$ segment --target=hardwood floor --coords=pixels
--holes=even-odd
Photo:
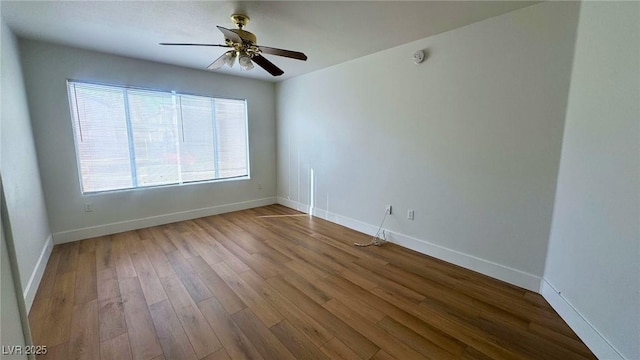
[[[368,242],[368,236],[278,205],[259,208],[155,227],[55,246],[29,316],[35,344],[49,346],[48,359],[401,359],[595,359],[590,352],[540,295],[391,244],[366,248],[353,247],[353,242]]]

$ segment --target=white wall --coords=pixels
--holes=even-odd
[[[28,40],[21,40],[21,52],[37,150],[50,223],[56,242],[67,241],[147,226],[271,203],[275,202],[275,109],[274,88],[273,83],[214,74],[209,72],[132,59]],[[248,103],[251,173],[251,180],[230,181],[184,186],[173,186],[123,191],[83,196],[80,189],[66,88],[66,79],[82,80],[233,98],[246,98]],[[82,208],[85,202],[93,202],[93,212],[85,213]]]
[[[555,204],[552,229],[545,273],[546,287],[542,293],[601,359],[618,359],[621,355],[628,359],[640,359],[640,2],[594,2],[586,1],[581,7]]]
[[[393,240],[415,249],[534,290],[538,290],[543,272],[548,240],[575,36],[578,7],[577,3],[543,3],[282,82],[277,85],[278,153],[278,196],[281,203],[304,209],[313,200],[316,214],[364,230],[376,228],[382,218],[386,204],[393,204],[395,212],[384,225],[393,232]],[[412,53],[419,49],[428,49],[429,57],[420,65],[412,64]],[[408,208],[415,209],[415,221],[406,220]],[[310,191],[312,169],[314,188]]]
[[[9,352],[10,346],[26,346],[25,337],[23,331],[18,302],[21,295],[14,290],[16,290],[14,280],[12,276],[8,251],[5,240],[4,231],[4,227],[0,231],[0,305],[0,345]],[[26,359],[27,355],[17,356],[7,356],[3,354],[1,359]]]
[[[38,286],[51,249],[50,232],[34,144],[27,101],[19,55],[17,39],[2,20],[1,41],[1,128],[1,147],[0,168],[6,198],[7,208],[18,265],[21,283],[28,309],[29,309]]]

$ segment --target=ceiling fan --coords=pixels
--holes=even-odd
[[[206,67],[211,70],[219,69],[226,64],[231,68],[234,64],[236,59],[243,70],[251,70],[254,66],[254,62],[272,75],[277,76],[281,75],[285,72],[261,55],[262,53],[280,56],[306,61],[307,57],[305,53],[257,45],[257,40],[254,34],[243,29],[250,19],[248,16],[240,14],[232,14],[231,19],[236,25],[238,29],[228,29],[220,26],[216,26],[223,34],[225,38],[225,44],[175,43],[160,43],[160,45],[187,46],[206,46],[232,48]]]

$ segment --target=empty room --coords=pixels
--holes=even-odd
[[[1,280],[0,359],[217,359],[480,359],[640,359],[640,1],[9,1],[1,0],[0,98]]]

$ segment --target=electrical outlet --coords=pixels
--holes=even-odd
[[[257,185],[258,189],[262,189],[263,187],[261,182],[260,181]]]
[[[84,211],[87,212],[92,212],[93,210],[93,203],[89,202],[88,202],[84,204]]]
[[[411,209],[410,208],[407,212],[407,218],[410,220],[414,220],[415,214],[415,210]]]
[[[392,205],[387,205],[386,207],[386,211],[390,216],[392,213]]]

